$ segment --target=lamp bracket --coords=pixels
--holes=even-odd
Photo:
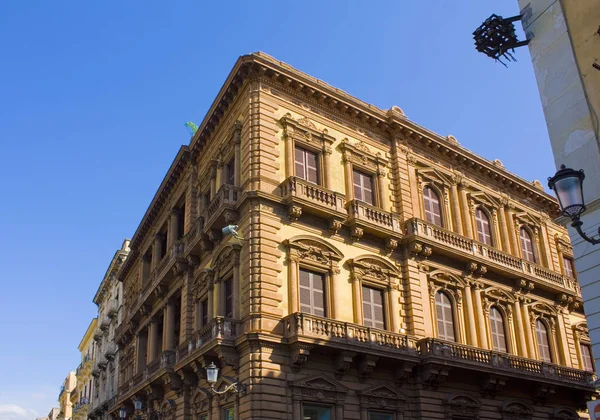
[[[583,223],[579,218],[575,218],[577,219],[574,219],[571,225],[574,229],[575,228],[579,235],[586,241],[593,244],[594,245],[600,244],[600,238],[591,238],[586,235],[582,228]],[[598,234],[600,237],[600,226],[598,229]]]

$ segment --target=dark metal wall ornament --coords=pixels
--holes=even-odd
[[[506,67],[506,64],[499,58],[503,57],[509,61],[517,61],[511,53],[514,53],[514,49],[528,44],[530,40],[519,41],[516,36],[513,22],[520,20],[523,16],[519,15],[507,18],[492,14],[489,18],[484,21],[473,33],[476,49],[480,52],[501,63]]]

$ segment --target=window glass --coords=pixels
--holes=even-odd
[[[362,288],[364,326],[385,329],[385,325],[383,299],[383,292],[380,290],[364,286]]]
[[[305,404],[303,407],[303,413],[302,420],[331,420],[331,407],[325,406],[313,405],[309,405]]]
[[[433,189],[429,187],[425,187],[423,191],[424,204],[425,216],[426,221],[432,223],[441,227],[442,225],[441,210],[440,201],[438,196]]]
[[[227,163],[226,168],[226,176],[225,183],[231,185],[235,185],[235,160],[233,159]]]
[[[564,257],[563,256],[564,275],[573,278],[575,277],[574,272],[574,266],[572,258]]]
[[[581,351],[584,370],[593,372],[594,370],[592,354],[590,345],[584,344],[580,344]]]
[[[354,198],[362,201],[373,206],[374,202],[373,186],[372,177],[354,169],[353,174]]]
[[[224,420],[235,420],[234,411],[234,407],[224,408]]]
[[[547,327],[539,318],[536,322],[536,335],[538,343],[538,351],[540,355],[541,360],[548,363],[552,362],[550,350],[550,346]]]
[[[225,317],[233,318],[233,293],[232,280],[230,279],[224,282],[225,305]]]
[[[373,412],[369,412],[368,415],[368,420],[393,420],[393,416],[391,413]]]
[[[479,207],[476,211],[476,221],[478,237],[479,241],[488,245],[492,245],[492,239],[489,219],[486,213],[481,209]]]
[[[453,320],[453,310],[451,302],[447,295],[443,292],[440,291],[436,293],[435,299],[438,333],[438,337],[444,340],[455,341],[454,325]]]
[[[529,233],[525,228],[521,228],[520,231],[521,248],[522,250],[523,258],[531,262],[535,262],[535,256],[533,246],[533,242]]]
[[[319,184],[318,155],[315,153],[296,146],[295,149],[295,175],[300,178],[313,183]]]
[[[498,351],[505,352],[507,351],[505,330],[504,325],[504,320],[502,315],[500,311],[493,305],[490,310],[490,322],[492,334],[493,350]]]
[[[208,300],[206,299],[202,301],[201,302],[200,306],[201,310],[201,318],[202,326],[203,326],[207,325],[208,321]]]
[[[320,273],[316,273],[305,269],[300,269],[299,272],[300,294],[300,308],[302,312],[304,312],[319,316],[325,316],[325,292],[324,275]]]

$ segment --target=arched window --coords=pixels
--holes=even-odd
[[[438,331],[438,337],[441,339],[451,341],[455,341],[455,336],[452,304],[445,292],[437,291],[435,298],[436,312]]]
[[[547,327],[545,323],[538,319],[536,322],[536,335],[538,343],[538,350],[541,360],[545,362],[551,363],[552,359],[550,349],[549,336]]]
[[[522,255],[525,259],[531,262],[536,262],[534,250],[533,243],[531,236],[526,228],[520,228],[520,236]]]
[[[481,208],[477,208],[475,216],[477,228],[478,240],[483,243],[492,246],[492,238],[489,218],[485,212]]]
[[[490,309],[490,321],[492,337],[493,350],[497,351],[506,352],[507,350],[505,328],[504,323],[504,319],[501,312],[499,311],[497,307],[493,306]]]
[[[442,227],[442,221],[440,200],[438,195],[433,189],[429,187],[425,187],[423,191],[424,203],[425,219],[429,222]]]

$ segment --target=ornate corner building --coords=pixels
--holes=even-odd
[[[131,241],[129,255],[117,274],[125,292],[115,339],[119,347],[118,392],[107,412],[145,418],[211,420],[250,419],[334,420],[485,419],[575,419],[593,390],[593,363],[570,243],[565,229],[552,221],[559,207],[537,181],[529,182],[505,170],[499,161],[490,162],[463,148],[453,136],[442,137],[410,121],[397,106],[385,112],[259,52],[239,58],[189,146],[182,146]],[[221,369],[214,388],[207,382],[206,367],[212,363]],[[222,227],[238,224],[238,235],[223,236]],[[226,393],[215,393],[234,383],[239,386]]]

